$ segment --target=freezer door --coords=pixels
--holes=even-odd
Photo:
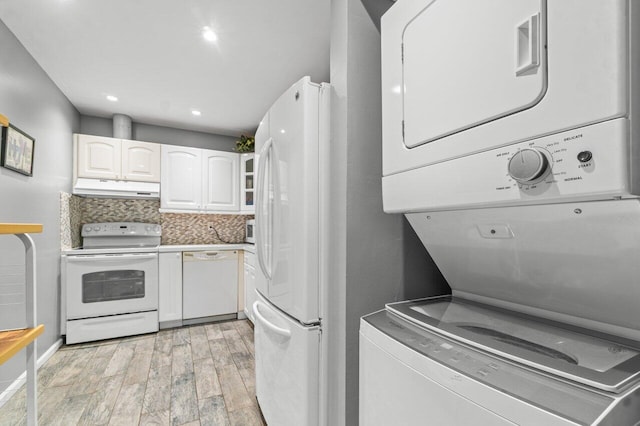
[[[307,327],[303,326],[284,315],[260,296],[253,306],[255,321],[255,356],[256,396],[267,424],[283,426],[311,426],[318,425],[319,407],[319,357],[321,338],[319,326]]]
[[[319,117],[327,117],[327,111],[320,111],[319,102],[321,95],[321,88],[305,77],[286,91],[271,108],[268,115],[270,134],[268,138],[260,134],[256,140],[259,160],[258,164],[256,220],[257,235],[256,246],[259,268],[266,279],[257,276],[256,288],[276,306],[303,323],[310,324],[318,321],[319,313]]]

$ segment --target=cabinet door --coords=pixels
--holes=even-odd
[[[244,311],[247,317],[254,323],[253,305],[256,300],[255,289],[255,254],[245,251],[244,268]]]
[[[219,211],[239,211],[239,158],[238,154],[234,153],[210,150],[202,150],[203,154],[202,160],[204,174],[203,189],[203,205],[206,210]]]
[[[197,210],[201,208],[202,184],[201,170],[202,166],[201,150],[197,148],[182,147],[166,145],[162,145],[161,150],[162,154],[161,181],[161,208],[170,209]]]
[[[252,212],[255,210],[254,205],[254,185],[255,167],[254,154],[241,154],[240,159],[240,210],[248,212]]]
[[[144,142],[128,140],[122,140],[122,179],[133,181],[156,182],[160,182],[160,145],[155,143]]]
[[[121,179],[121,140],[105,137],[86,135],[78,135],[77,144],[78,177],[85,178],[110,179]]]
[[[158,311],[159,322],[162,322],[182,320],[182,252],[176,253],[159,253],[159,313]]]

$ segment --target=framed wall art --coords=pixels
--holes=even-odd
[[[4,167],[10,170],[29,176],[33,176],[33,166],[35,139],[31,137],[19,129],[10,124],[6,127],[2,127],[2,143],[0,155],[0,166]]]

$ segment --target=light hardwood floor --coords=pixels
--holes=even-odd
[[[264,425],[255,398],[253,329],[247,319],[166,330],[153,334],[62,347],[38,371],[39,425],[115,425],[119,426],[140,425]],[[25,408],[25,391],[23,386],[0,410],[0,425],[26,425]]]

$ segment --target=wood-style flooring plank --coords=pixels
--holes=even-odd
[[[211,353],[208,340],[203,328],[203,334],[191,335],[191,345],[192,357],[194,361],[205,358],[211,358]]]
[[[154,368],[162,366],[171,365],[172,361],[172,349],[173,347],[172,334],[167,338],[157,338],[155,342],[154,350],[152,356],[151,367]]]
[[[264,424],[260,415],[255,407],[251,406],[232,411],[228,413],[231,426],[263,426]]]
[[[229,411],[233,411],[242,408],[252,406],[252,400],[235,365],[227,365],[217,368],[217,371],[226,406]]]
[[[222,331],[218,323],[215,323],[211,324],[207,324],[204,326],[207,336],[209,340],[221,339],[224,337],[222,333]]]
[[[170,420],[172,425],[181,425],[199,419],[199,415],[196,388],[193,373],[187,373],[177,377],[172,377]]]
[[[74,351],[74,355],[71,357],[67,357],[67,360],[48,385],[51,387],[69,385],[74,383],[78,375],[82,373],[82,372],[98,348],[92,347],[89,348],[84,348]]]
[[[76,395],[68,396],[61,401],[60,405],[57,409],[57,415],[53,416],[51,422],[44,420],[40,422],[42,425],[47,424],[59,426],[77,425],[84,412],[91,397],[88,393],[81,395]]]
[[[214,362],[212,358],[199,359],[201,360],[194,361],[194,369],[197,394],[199,400],[208,398],[222,394],[222,393]]]
[[[117,376],[111,376],[102,378],[91,397],[83,414],[79,421],[79,424],[88,426],[93,425],[107,425],[111,416],[114,407],[118,398],[124,379],[124,374]]]
[[[171,400],[171,366],[162,366],[155,368],[151,368],[145,393],[142,412],[144,414],[165,412],[169,413]]]
[[[229,419],[225,405],[224,398],[220,395],[208,398],[199,400],[199,408],[200,422],[201,426],[226,426],[230,425]]]
[[[104,377],[126,374],[127,369],[128,371],[129,364],[134,355],[135,347],[125,342],[120,343],[114,352],[106,369],[104,373]]]
[[[136,383],[147,383],[151,361],[151,352],[135,352],[125,375],[124,384],[128,385]]]
[[[142,413],[140,421],[139,426],[171,426],[170,419],[170,410],[166,410],[161,412],[147,413]]]
[[[193,364],[190,345],[188,344],[181,345],[172,347],[172,376],[179,376],[190,373],[193,373]]]
[[[190,335],[189,328],[187,327],[182,327],[184,328],[179,328],[174,330],[173,337],[173,345],[176,346],[190,344]]]
[[[233,364],[233,359],[228,347],[226,340],[223,338],[219,339],[209,340],[209,344],[211,353],[216,367],[220,367]]]
[[[122,385],[108,424],[113,426],[132,425],[136,425],[139,423],[145,389],[145,384],[136,383],[129,385]]]

